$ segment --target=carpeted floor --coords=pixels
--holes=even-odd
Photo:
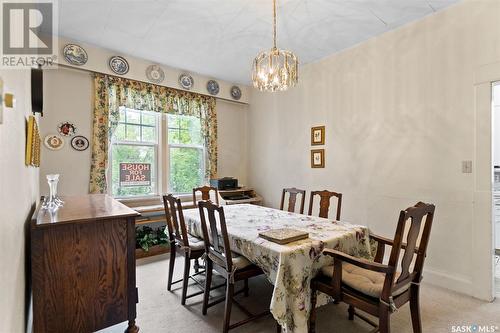
[[[142,333],[202,333],[221,332],[223,316],[224,304],[221,303],[209,309],[207,317],[201,314],[201,295],[187,300],[187,306],[180,306],[180,283],[174,292],[166,292],[168,256],[156,256],[158,257],[139,260],[137,268],[137,283],[139,290],[139,298],[137,323]],[[500,332],[500,300],[488,303],[439,288],[424,284],[422,288],[421,306],[424,332],[452,332],[452,325],[479,325],[498,326],[496,330],[487,332]],[[370,332],[371,327],[358,319],[347,321],[347,307],[343,304],[335,305],[331,304],[318,309],[317,332],[345,333],[358,332]],[[268,307],[273,287],[262,277],[250,281],[250,297],[237,296],[250,311],[257,312]],[[275,332],[276,328],[274,319],[269,316],[231,331],[237,333]],[[405,306],[393,315],[391,324],[392,332],[401,333],[412,333],[409,308]],[[126,327],[125,323],[101,331],[101,333],[122,333]],[[245,318],[238,308],[233,306],[233,321]],[[180,279],[182,272],[182,261],[177,259],[175,275]],[[195,286],[191,286],[187,293],[200,290]]]

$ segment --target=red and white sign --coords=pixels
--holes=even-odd
[[[120,187],[133,186],[151,186],[151,164],[145,163],[120,163]]]

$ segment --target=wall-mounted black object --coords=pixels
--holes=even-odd
[[[32,111],[34,113],[40,113],[43,117],[43,69],[39,68],[31,68],[31,89]]]

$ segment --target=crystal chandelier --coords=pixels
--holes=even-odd
[[[290,51],[278,49],[276,45],[276,0],[273,0],[273,48],[269,51],[263,51],[258,54],[254,60],[253,64],[252,75],[253,86],[261,91],[284,91],[291,87],[294,87],[298,81],[298,60],[294,53]]]

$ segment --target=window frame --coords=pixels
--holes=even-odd
[[[126,122],[118,122],[121,124],[136,126],[141,126],[141,138],[142,136],[142,127],[155,127],[157,135],[157,142],[142,142],[122,140],[114,140],[110,139],[108,151],[108,167],[106,172],[108,185],[107,193],[111,196],[122,201],[133,201],[150,200],[160,198],[164,192],[169,192],[170,188],[170,148],[181,148],[196,149],[200,150],[202,158],[201,167],[203,174],[203,181],[207,181],[205,173],[207,160],[207,150],[202,137],[202,144],[191,144],[169,143],[168,139],[169,135],[168,113],[155,114],[157,118],[156,126],[139,124]],[[117,196],[113,196],[112,163],[112,155],[113,145],[132,145],[154,147],[156,158],[155,164],[156,176],[155,193],[147,195]],[[186,193],[173,193],[182,199],[191,198],[192,194],[190,191]],[[139,112],[155,113],[153,111],[129,109],[130,108],[124,108]],[[179,117],[184,115],[175,115]]]
[[[117,199],[129,199],[133,200],[148,199],[159,196],[162,190],[162,180],[163,178],[161,164],[162,156],[162,152],[160,148],[162,140],[162,136],[161,127],[162,117],[152,111],[142,110],[138,110],[122,107],[126,110],[131,110],[140,114],[144,112],[150,113],[156,117],[156,125],[143,125],[141,120],[141,124],[118,121],[119,124],[136,126],[140,126],[140,135],[142,139],[142,127],[146,127],[155,128],[157,141],[155,142],[139,141],[119,140],[111,138],[110,139],[108,150],[107,182],[107,194]],[[156,174],[151,176],[155,176],[156,180],[154,188],[154,193],[146,195],[113,196],[113,175],[112,171],[113,165],[112,163],[113,159],[113,147],[114,145],[150,147],[154,147],[156,159],[154,163]]]

